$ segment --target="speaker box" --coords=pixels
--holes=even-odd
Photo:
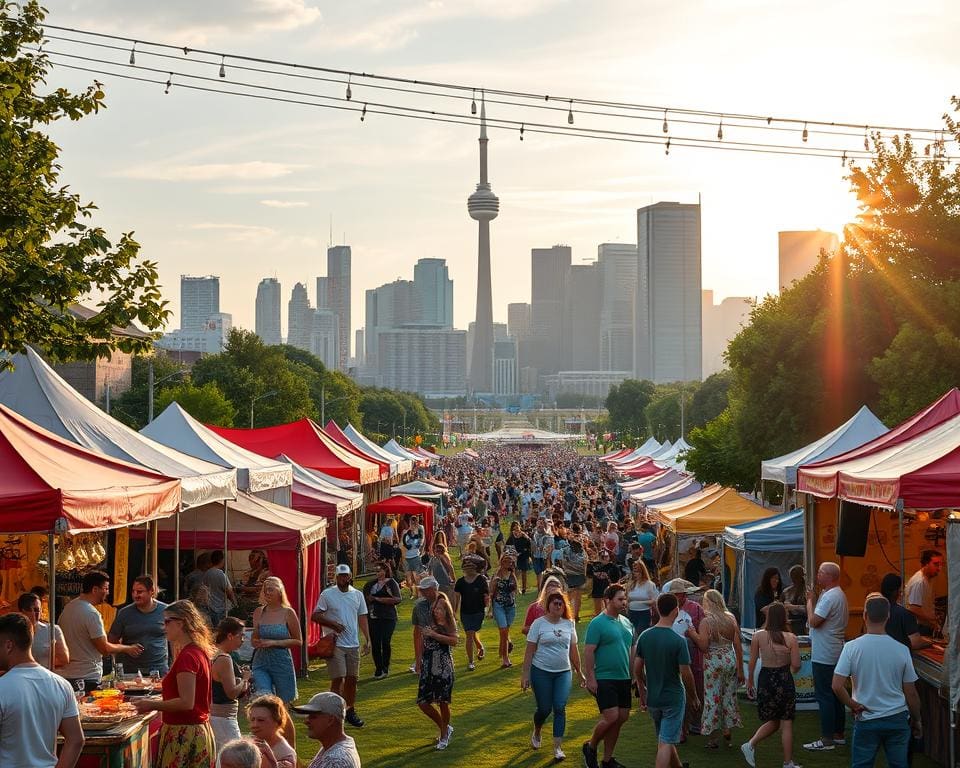
[[[863,557],[866,551],[869,529],[871,508],[846,501],[842,501],[840,507],[838,531],[836,546],[837,555],[846,556]]]

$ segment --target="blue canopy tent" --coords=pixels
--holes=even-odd
[[[723,537],[725,551],[722,559],[724,566],[724,593],[728,596],[728,604],[738,607],[742,628],[754,628],[758,625],[753,598],[765,569],[775,566],[780,572],[783,585],[788,586],[787,574],[791,566],[803,563],[804,535],[804,513],[801,508],[775,516],[744,524],[726,527]]]

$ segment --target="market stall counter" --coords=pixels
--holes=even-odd
[[[76,768],[148,768],[152,765],[151,754],[151,741],[159,732],[159,713],[152,712],[124,720],[118,724],[107,727],[81,721],[84,728],[85,744]]]
[[[950,766],[950,743],[949,678],[945,661],[946,648],[936,642],[933,646],[913,652],[914,667],[919,678],[916,687],[920,701],[923,732],[924,753],[943,765]],[[955,747],[960,746],[960,742],[955,741]]]

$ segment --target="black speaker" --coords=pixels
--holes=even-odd
[[[838,532],[836,546],[836,554],[843,556],[863,557],[866,551],[869,529],[871,508],[850,502],[841,501],[840,506]]]

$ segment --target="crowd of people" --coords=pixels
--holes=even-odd
[[[186,581],[191,598],[164,604],[150,576],[134,579],[130,604],[120,609],[107,632],[97,608],[110,593],[109,575],[98,570],[84,575],[80,596],[66,605],[53,628],[41,621],[43,590],[22,595],[17,612],[0,619],[0,765],[69,765],[84,743],[77,702],[103,683],[103,658],[113,656],[116,676],[127,672],[156,682],[161,695],[136,699],[137,711],[161,713],[158,766],[296,766],[292,712],[305,714],[308,734],[323,745],[310,768],[359,768],[356,744],[343,727],[363,728],[356,697],[362,657],[370,652],[377,681],[392,674],[393,642],[412,643],[417,707],[436,729],[435,748],[444,751],[454,737],[455,658],[462,641],[468,674],[488,655],[478,633],[490,619],[497,628],[496,659],[502,669],[521,663],[520,686],[535,695],[529,746],[540,750],[546,721],[551,720],[553,759],[565,760],[566,707],[574,684],[595,696],[599,720],[580,749],[586,768],[623,768],[615,754],[618,738],[636,703],[651,719],[658,737],[656,768],[681,766],[678,747],[697,734],[708,751],[733,746],[734,730],[742,728],[737,691],[756,699],[761,726],[740,748],[747,765],[756,766],[756,745],[779,731],[785,768],[795,768],[793,742],[796,695],[793,677],[800,665],[798,634],[809,634],[821,737],[802,746],[810,752],[831,751],[846,743],[846,710],[854,713],[852,765],[870,766],[882,747],[891,766],[905,765],[911,738],[922,731],[910,650],[925,647],[937,624],[931,584],[943,565],[942,553],[926,550],[901,606],[901,578],[889,573],[863,606],[867,634],[845,643],[849,612],[837,564],[821,563],[811,590],[801,565],[789,569],[787,586],[776,568],[765,571],[753,597],[758,624],[745,665],[738,617],[725,604],[713,541],[695,541],[680,578],[664,579],[663,560],[672,545],[644,519],[635,519],[598,463],[561,446],[528,451],[504,448],[484,450],[478,459],[447,459],[443,467],[452,502],[433,522],[433,537],[418,517],[383,520],[376,530],[377,571],[357,590],[349,564],[336,565],[334,583],[322,591],[311,618],[334,643],[326,665],[331,689],[300,705],[292,652],[304,643],[298,619],[261,549],[250,552],[248,572],[234,586],[225,573],[223,552],[201,554]],[[29,729],[33,737],[10,739],[19,723],[55,721],[64,741],[58,764],[42,729]],[[413,599],[411,636],[397,642],[398,609],[405,592]],[[251,667],[241,667],[234,656],[250,630],[255,651]],[[536,592],[517,635],[517,596]],[[231,604],[249,611],[249,621],[227,612]],[[21,677],[31,679],[31,696],[19,695]],[[240,730],[240,703],[244,698],[248,735]],[[460,576],[451,556],[459,551]]]

